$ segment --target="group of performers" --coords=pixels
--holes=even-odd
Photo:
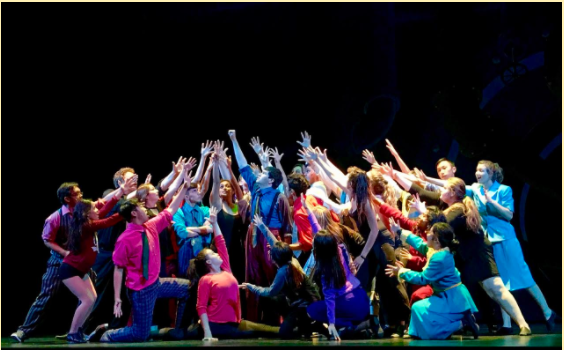
[[[362,157],[370,164],[368,172],[352,165],[345,173],[328,160],[327,151],[312,147],[309,133],[301,133],[299,162],[287,176],[280,163],[283,155],[254,138],[250,141],[261,165],[248,163],[233,130],[228,131],[239,176],[232,171],[233,161],[221,141],[203,143],[195,175],[196,159],[179,158],[169,175],[153,185],[150,174],[141,186],[133,168],[122,168],[114,174],[114,187],[96,201],[84,199],[78,183],[64,182],[56,192],[62,206],[47,218],[41,238],[51,251],[40,293],[12,338],[23,343],[49,315],[47,307],[63,283],[79,300],[68,334],[61,336],[70,343],[101,342],[141,342],[153,337],[178,340],[199,339],[208,342],[224,339],[267,337],[287,339],[309,339],[317,336],[335,340],[377,338],[381,326],[383,336],[422,339],[447,339],[453,334],[470,334],[477,339],[479,328],[473,313],[478,312],[493,334],[512,335],[512,319],[518,326],[521,337],[532,333],[511,291],[526,289],[543,311],[548,332],[554,331],[557,314],[551,310],[529,271],[513,226],[514,201],[511,188],[502,184],[504,174],[498,164],[485,160],[477,162],[475,182],[469,185],[456,176],[456,164],[442,157],[436,164],[438,178],[429,177],[417,168],[410,169],[387,139],[387,147],[401,168],[395,171],[391,163],[378,163],[372,152],[365,150]],[[495,308],[499,305],[504,325],[496,327]]]

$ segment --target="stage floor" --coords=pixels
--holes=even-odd
[[[493,336],[481,335],[479,339],[475,340],[470,337],[454,336],[449,340],[435,341],[399,339],[346,340],[339,343],[316,339],[308,341],[304,340],[251,339],[243,340],[222,340],[212,344],[216,346],[257,347],[290,346],[375,346],[419,346],[430,347],[441,346],[453,347],[460,346],[483,347],[516,346],[523,347],[527,346],[540,347],[562,347],[562,334],[561,324],[557,325],[556,334],[541,334],[547,330],[543,325],[532,325],[533,335],[528,337],[512,336]],[[125,348],[132,347],[190,347],[209,346],[200,341],[151,341],[144,343],[111,344],[91,343],[76,345],[69,345],[64,341],[57,340],[51,336],[41,338],[32,338],[21,344],[15,342],[9,338],[1,338],[1,348],[28,348],[95,347],[121,347]],[[487,329],[482,326],[481,333],[485,333]],[[516,326],[513,331],[517,332]]]

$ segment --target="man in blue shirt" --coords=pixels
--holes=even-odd
[[[189,261],[193,258],[205,247],[209,247],[211,243],[211,237],[212,227],[208,221],[209,217],[209,207],[199,205],[203,195],[198,192],[197,184],[192,183],[186,194],[184,205],[173,215],[173,227],[177,236],[177,242],[180,248],[178,254],[178,265],[181,276],[185,276],[189,265]]]
[[[233,143],[233,148],[235,156],[241,175],[248,185],[251,195],[251,205],[250,209],[251,219],[256,215],[260,216],[265,224],[279,241],[286,234],[291,234],[291,219],[288,201],[285,195],[276,190],[282,181],[281,171],[273,167],[265,167],[258,176],[254,174],[242,152],[236,137],[235,130],[229,130],[229,136]],[[246,267],[246,282],[266,288],[272,284],[276,273],[276,267],[269,257],[269,250],[265,237],[258,228],[251,224],[248,230],[245,249],[247,258]],[[259,302],[258,296],[248,294],[247,305],[247,320],[255,322],[270,322],[261,316],[266,309],[263,301]],[[268,314],[275,316],[271,309]]]

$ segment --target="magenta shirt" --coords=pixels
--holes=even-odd
[[[159,239],[159,233],[167,227],[172,220],[172,215],[168,210],[164,210],[155,217],[149,220],[142,225],[128,223],[126,229],[119,237],[115,245],[113,256],[113,261],[115,265],[126,269],[126,278],[125,285],[132,290],[138,291],[156,282],[159,276],[161,261]],[[147,281],[143,278],[142,261],[143,242],[141,234],[144,230],[147,234],[150,254],[148,268],[149,268]]]
[[[45,222],[42,234],[42,240],[50,242],[57,242],[59,243],[66,242],[68,238],[66,237],[57,237],[59,232],[60,222],[60,218],[59,214],[57,210],[48,217]],[[72,215],[66,205],[62,205],[62,214],[63,216],[69,213]]]

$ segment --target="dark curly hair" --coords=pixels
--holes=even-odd
[[[297,174],[295,173],[288,176],[288,185],[290,189],[294,190],[297,196],[301,196],[301,194],[306,192],[309,187],[309,183],[305,176],[301,174]]]
[[[353,169],[349,174],[348,186],[352,189],[352,197],[356,199],[356,203],[358,216],[358,222],[361,226],[365,214],[365,210],[364,205],[369,201],[370,197],[369,179],[365,171],[358,169]]]
[[[276,189],[279,186],[283,179],[282,174],[280,170],[274,167],[266,167],[265,170],[267,170],[269,179],[273,179],[275,181],[272,183],[272,187]]]

